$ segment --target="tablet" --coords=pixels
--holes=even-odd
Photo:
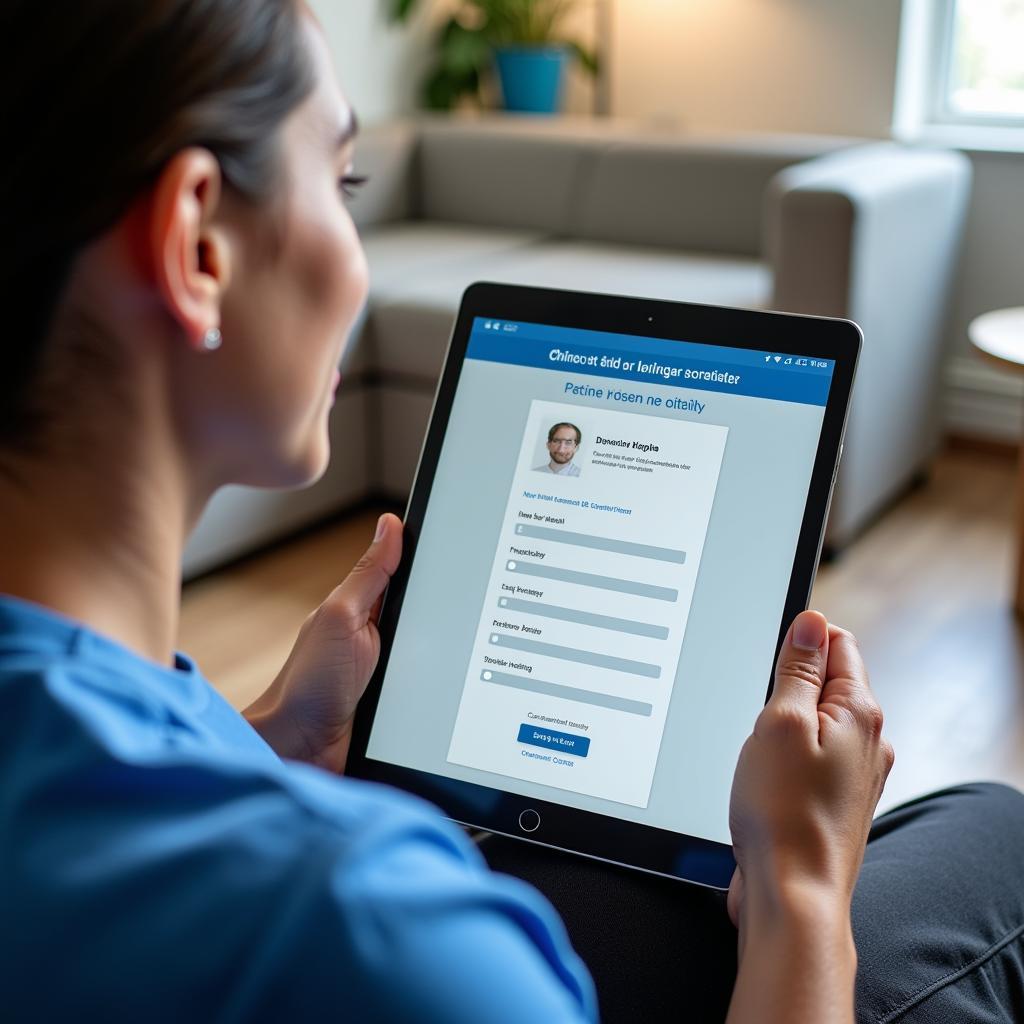
[[[727,887],[734,867],[728,823],[730,790],[738,753],[770,691],[774,661],[790,620],[805,607],[816,570],[860,343],[859,328],[845,320],[477,283],[463,297],[407,512],[404,557],[381,609],[381,659],[356,717],[348,773],[391,784],[429,799],[458,823],[709,886]]]

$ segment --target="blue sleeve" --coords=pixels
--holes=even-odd
[[[530,886],[489,872],[473,844],[429,807],[381,787],[335,778],[305,766],[212,762],[81,731],[79,723],[32,716],[0,757],[5,780],[0,797],[0,868],[4,876],[0,907],[0,981],[8,1009],[39,1019],[276,1021],[325,1018],[361,1022],[577,1022],[597,1019],[593,986],[551,907]]]
[[[376,798],[372,790],[366,793],[368,815],[358,840],[339,858],[330,852],[334,844],[325,835],[318,887],[325,897],[319,913],[310,916],[305,934],[280,935],[280,942],[308,964],[316,963],[324,974],[338,971],[337,988],[359,1021],[473,1022],[575,1022],[596,1020],[595,998],[588,974],[570,947],[562,925],[546,901],[523,882],[490,873],[474,847],[458,831],[416,806],[397,806],[390,801],[373,809]]]

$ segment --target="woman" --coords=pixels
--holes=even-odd
[[[366,266],[340,191],[352,188],[354,117],[335,84],[323,38],[308,11],[291,0],[100,0],[55,6],[8,0],[3,17],[3,122],[13,146],[3,165],[4,276],[8,318],[0,401],[0,836],[0,992],[14,1020],[296,1020],[330,1013],[350,1021],[577,1021],[596,1017],[595,988],[549,903],[523,882],[489,873],[475,847],[430,808],[394,792],[342,779],[353,712],[379,653],[374,611],[401,551],[401,522],[384,515],[366,556],[307,621],[282,672],[243,717],[226,706],[186,657],[174,653],[183,542],[210,496],[225,483],[288,487],[315,481],[328,463],[326,424],[340,355],[366,293]],[[997,787],[949,793],[882,819],[854,898],[871,818],[892,759],[853,639],[812,612],[796,619],[780,655],[776,691],[740,757],[731,805],[738,869],[727,903],[740,945],[719,896],[520,845],[490,840],[486,856],[543,886],[563,912],[593,972],[608,1020],[679,1015],[745,1021],[853,1021],[856,933],[861,954],[858,1020],[1009,1019],[1020,1006],[1021,893],[998,890],[1024,845],[1020,797]]]

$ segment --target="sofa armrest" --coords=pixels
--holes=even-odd
[[[853,316],[855,307],[862,312],[873,297],[872,285],[886,290],[896,282],[889,271],[895,270],[903,293],[910,277],[917,289],[932,291],[947,284],[958,249],[970,182],[970,163],[961,153],[917,150],[891,144],[866,145],[787,168],[776,175],[767,189],[765,216],[767,255],[775,276],[775,300],[778,309],[832,316]],[[906,258],[912,255],[916,259],[908,266]]]
[[[950,288],[958,257],[971,176],[969,161],[961,154],[947,151],[925,151],[881,142],[787,168],[773,179],[766,193],[766,253],[774,273],[774,309],[851,318],[863,328],[865,339],[848,427],[844,470],[837,485],[829,536],[840,545],[924,466],[939,437],[939,368]]]
[[[356,143],[355,172],[368,177],[367,183],[352,202],[350,209],[357,226],[362,230],[375,226],[404,220],[416,216],[419,206],[416,185],[419,140],[416,127],[412,122],[394,121],[369,126],[361,130]]]

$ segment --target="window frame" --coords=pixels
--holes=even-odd
[[[903,141],[922,141],[973,149],[1024,152],[1024,114],[1018,116],[999,113],[967,113],[955,110],[950,102],[953,50],[958,0],[904,0],[902,8],[893,125],[893,136]]]

